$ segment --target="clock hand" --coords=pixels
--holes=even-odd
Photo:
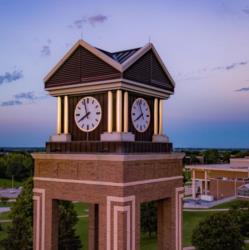
[[[140,114],[134,121],[135,122],[140,119],[143,115],[144,114]]]
[[[86,103],[85,102],[85,98],[83,103],[85,108],[85,112],[87,116],[88,119],[89,112],[87,110]]]
[[[139,105],[140,111],[142,115],[143,121],[144,119],[144,118],[141,106],[141,102],[140,100]]]
[[[91,112],[87,112],[89,113],[85,113],[87,114],[83,116],[78,122],[78,123],[83,120],[87,117],[88,120],[88,117]]]

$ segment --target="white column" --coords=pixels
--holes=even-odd
[[[205,172],[205,191],[204,189],[205,195],[207,195],[208,187],[207,183],[208,185],[207,180],[207,170],[205,170],[204,174]]]
[[[128,93],[126,90],[124,93],[124,106],[123,110],[124,122],[124,129],[123,129],[126,134],[128,131]]]
[[[233,195],[237,196],[237,178],[235,178],[234,180],[235,188],[234,186],[235,190],[234,189],[235,194]]]
[[[116,93],[116,132],[117,132],[121,133],[122,131],[122,92],[121,90],[117,90]]]
[[[162,98],[159,102],[159,134],[162,135],[163,135],[163,102]]]
[[[61,98],[59,95],[57,98],[57,133],[58,135],[61,134],[62,130],[61,132],[61,116],[62,118],[61,113],[62,112],[61,105]]]
[[[196,199],[196,192],[195,177],[195,170],[192,170],[192,199]]]
[[[155,98],[154,101],[154,135],[157,135],[158,133],[158,98]]]
[[[203,188],[202,183],[203,185],[202,180],[200,180],[200,193],[202,196],[203,192]]]
[[[112,133],[113,131],[113,96],[112,91],[108,91],[108,125],[107,123],[108,130],[107,128],[108,132],[108,133]]]
[[[68,134],[69,132],[69,128],[68,130],[69,125],[69,121],[68,116],[69,118],[68,109],[68,96],[64,96],[64,134]]]

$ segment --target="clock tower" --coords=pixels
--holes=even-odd
[[[47,250],[58,249],[58,225],[57,200],[79,201],[90,203],[89,215],[88,240],[89,250],[140,250],[140,207],[143,202],[157,201],[158,240],[157,249],[178,250],[182,249],[181,241],[182,221],[182,199],[183,195],[182,170],[182,161],[183,155],[172,151],[172,145],[163,131],[163,115],[164,103],[174,92],[175,84],[154,46],[150,43],[141,48],[112,52],[94,47],[80,39],[59,62],[44,79],[46,89],[50,95],[57,98],[57,129],[56,134],[51,136],[46,145],[46,153],[39,153],[33,154],[35,161],[34,194],[34,250]]]

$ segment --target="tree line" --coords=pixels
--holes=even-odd
[[[21,181],[33,175],[34,163],[32,156],[29,154],[24,152],[22,153],[9,153],[4,155],[0,157],[0,177],[3,178],[10,179],[13,177],[12,176],[17,180]]]

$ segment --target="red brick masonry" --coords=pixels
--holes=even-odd
[[[58,232],[57,200],[65,200],[86,202],[91,204],[89,215],[89,250],[140,250],[140,204],[147,201],[158,200],[158,250],[182,250],[181,242],[182,234],[182,199],[183,195],[182,170],[182,162],[183,154],[172,153],[168,154],[146,154],[124,155],[102,154],[44,154],[38,153],[33,155],[35,162],[34,193],[34,250],[57,250]]]

